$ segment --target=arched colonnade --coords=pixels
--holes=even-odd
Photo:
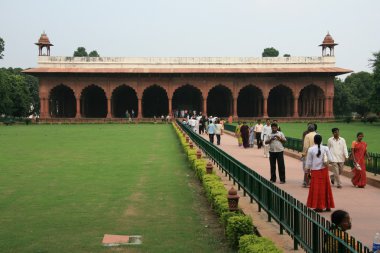
[[[166,86],[154,83],[143,87],[137,87],[136,85],[120,84],[108,90],[97,84],[92,84],[84,86],[73,86],[69,84],[62,83],[51,86],[44,94],[40,92],[41,106],[41,117],[48,118],[124,118],[127,111],[135,116],[148,118],[156,116],[166,115],[181,116],[182,111],[191,111],[201,112],[207,115],[213,115],[223,117],[332,117],[332,96],[327,96],[325,91],[319,86],[314,84],[305,84],[299,91],[282,84],[275,85],[266,90],[257,85],[249,84],[236,88],[223,84],[217,84],[200,88],[191,84],[179,84],[175,86]]]

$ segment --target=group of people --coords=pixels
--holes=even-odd
[[[340,136],[339,128],[332,128],[332,135],[327,142],[327,146],[322,146],[322,136],[317,133],[317,125],[310,123],[303,135],[303,151],[302,155],[304,176],[303,187],[309,187],[309,192],[307,202],[307,206],[318,212],[329,211],[336,206],[335,205],[332,192],[331,185],[335,185],[339,189],[343,188],[340,178],[343,170],[344,164],[349,158],[352,162],[352,170],[353,176],[351,181],[354,186],[360,188],[364,188],[366,184],[366,169],[365,160],[370,158],[367,152],[367,145],[363,140],[364,134],[361,132],[357,133],[357,139],[352,142],[352,151],[349,156],[346,143],[346,140]],[[331,166],[332,175],[329,175],[329,169]]]
[[[183,118],[182,123],[188,125],[195,133],[204,134],[208,134],[209,138],[209,141],[213,144],[214,144],[214,140],[216,136],[216,144],[219,145],[221,144],[221,135],[223,135],[224,125],[224,120],[217,117],[215,117],[211,116],[207,117],[201,113],[199,113],[199,115],[188,116],[187,118]]]
[[[357,134],[357,138],[351,145],[352,151],[349,155],[345,139],[341,137],[338,128],[332,128],[332,135],[327,142],[327,146],[322,146],[322,137],[317,131],[317,124],[312,123],[308,123],[307,129],[303,134],[303,149],[301,158],[303,171],[303,187],[309,188],[307,202],[307,206],[318,212],[329,211],[335,207],[331,185],[336,185],[337,189],[342,189],[342,183],[340,177],[343,171],[344,164],[349,159],[352,163],[352,170],[353,176],[351,181],[354,186],[360,188],[364,188],[366,184],[366,159],[370,159],[367,152],[367,145],[363,140],[364,135],[361,131]],[[286,137],[281,131],[277,122],[267,119],[264,127],[259,119],[256,125],[248,126],[246,122],[238,123],[235,132],[238,141],[238,145],[245,148],[254,147],[254,140],[256,139],[257,149],[264,147],[264,157],[269,157],[270,167],[270,181],[275,183],[277,179],[276,170],[276,163],[277,163],[280,182],[282,184],[286,183],[284,158],[283,154]],[[332,174],[328,175],[331,167]]]

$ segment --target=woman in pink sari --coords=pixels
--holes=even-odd
[[[367,153],[367,144],[363,141],[362,140],[364,136],[365,135],[361,132],[360,131],[357,135],[357,140],[352,142],[352,147],[351,158],[353,161],[353,177],[351,180],[354,186],[361,188],[364,188],[366,184],[367,180],[366,179],[366,158],[370,159],[370,158]]]

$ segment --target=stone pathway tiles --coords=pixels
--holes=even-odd
[[[380,189],[368,185],[363,189],[353,187],[349,178],[342,176],[341,178],[343,187],[339,189],[335,187],[332,188],[336,208],[331,210],[343,209],[349,212],[352,219],[352,229],[348,232],[365,245],[371,246],[375,233],[380,231]],[[220,148],[234,157],[255,171],[269,180],[270,176],[270,172],[269,159],[263,157],[263,149],[252,148],[246,149],[238,147],[236,138],[227,134],[222,135]],[[308,192],[308,188],[302,188],[303,174],[301,160],[286,156],[285,155],[286,177],[286,184],[282,184],[276,183],[277,186],[290,194],[302,202],[306,203]],[[331,212],[324,212],[320,214],[330,220]],[[204,134],[203,138],[208,138]]]

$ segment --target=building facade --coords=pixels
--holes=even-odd
[[[265,117],[288,118],[333,118],[334,76],[351,72],[351,70],[335,67],[334,42],[328,33],[322,44],[322,57],[231,57],[227,58],[215,57],[132,58],[124,57],[58,57],[50,56],[50,42],[44,33],[37,44],[39,48],[38,66],[23,72],[39,77],[40,111],[40,119],[64,118],[81,119],[108,118],[125,118],[126,112],[133,112],[137,118],[151,118],[155,116],[168,115],[179,116],[181,111],[194,111],[213,116],[241,118],[260,118]],[[44,56],[42,51],[45,46],[48,54]]]

